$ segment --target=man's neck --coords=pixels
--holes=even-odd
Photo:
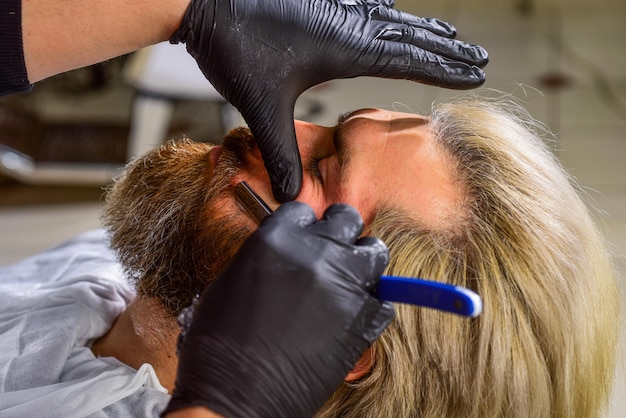
[[[103,336],[96,340],[92,346],[92,350],[97,356],[106,357],[114,357],[131,367],[138,369],[143,363],[150,363],[154,368],[161,384],[171,393],[173,389],[178,361],[175,352],[177,339],[179,331],[175,318],[168,314],[155,299],[144,297],[137,297],[115,321],[110,330]]]

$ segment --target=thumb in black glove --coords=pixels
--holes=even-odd
[[[382,332],[394,316],[393,306],[388,302],[379,301],[370,294],[388,262],[388,250],[382,241],[369,237],[358,239],[364,225],[356,210],[347,205],[332,205],[318,222],[311,208],[301,202],[291,202],[282,206],[246,241],[229,266],[207,289],[195,309],[193,321],[186,335],[180,354],[175,390],[166,412],[185,407],[204,406],[215,412],[230,417],[309,417],[318,410],[336,389],[361,355]]]
[[[392,9],[392,0],[192,0],[180,27],[172,37],[171,42],[185,42],[190,53],[196,60],[204,74],[221,94],[240,111],[255,137],[270,177],[275,198],[280,201],[292,200],[300,192],[302,181],[302,168],[293,125],[295,103],[300,94],[312,86],[333,79],[368,76],[410,80],[443,87],[462,89],[476,87],[484,83],[484,72],[479,68],[487,64],[487,53],[483,48],[451,39],[457,34],[451,25],[435,19],[424,19]]]

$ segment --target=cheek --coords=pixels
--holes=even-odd
[[[268,174],[262,163],[254,163],[246,166],[234,179],[235,184],[241,181],[246,181],[251,188],[259,195],[272,210],[276,210],[281,204],[274,199]],[[321,218],[324,212],[329,205],[334,202],[328,200],[320,183],[305,174],[301,191],[295,200],[306,204],[312,207],[317,217]]]
[[[318,219],[320,220],[328,206],[335,202],[328,199],[322,186],[317,180],[313,180],[305,175],[301,191],[295,200],[301,202],[305,203],[313,209]]]
[[[334,203],[344,203],[352,206],[358,211],[364,221],[365,225],[369,225],[373,220],[377,208],[380,201],[380,181],[379,177],[365,170],[360,170],[358,176],[354,175],[347,175],[343,178],[340,186],[333,190],[331,198]],[[382,184],[386,187],[388,185]]]
[[[233,186],[242,181],[247,182],[254,192],[260,196],[274,211],[279,206],[273,198],[269,176],[265,168],[263,161],[259,158],[255,158],[247,157],[243,164],[238,167],[238,172],[233,181]]]

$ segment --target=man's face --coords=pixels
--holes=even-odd
[[[433,139],[425,117],[410,114],[372,109],[362,109],[342,116],[335,127],[324,127],[300,121],[295,122],[296,133],[304,170],[303,187],[296,199],[312,206],[319,218],[330,204],[339,202],[351,204],[359,211],[367,226],[378,209],[391,206],[411,214],[430,228],[441,227],[449,215],[453,215],[461,202],[461,194],[454,180],[454,167]],[[268,176],[259,152],[250,139],[245,140],[239,142],[248,142],[247,151],[239,154],[242,165],[240,170],[232,179],[232,185],[244,179],[274,210],[279,204],[273,199]],[[219,147],[211,151],[213,158],[209,165],[213,165],[223,150]],[[238,135],[249,136],[249,132],[243,131]]]
[[[108,194],[103,220],[112,237],[111,243],[127,271],[137,279],[137,289],[142,294],[156,298],[175,316],[222,271],[247,237],[258,226],[234,200],[234,186],[244,179],[274,210],[279,204],[273,199],[268,175],[255,142],[247,128],[231,131],[221,147],[189,142],[171,143],[152,151],[131,165],[127,173]],[[332,203],[348,203],[359,211],[367,227],[379,209],[390,209],[405,213],[429,230],[445,227],[447,219],[456,213],[461,203],[461,193],[454,177],[454,166],[434,140],[426,118],[410,114],[370,109],[365,109],[342,116],[336,127],[324,127],[304,122],[295,122],[296,134],[304,168],[303,187],[296,199],[312,206],[319,218]]]

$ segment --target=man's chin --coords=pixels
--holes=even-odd
[[[208,144],[193,142],[185,137],[169,142],[132,162],[107,193],[107,202],[103,211],[103,225],[110,234],[112,248],[136,285],[138,294],[157,298],[165,308],[175,316],[192,301],[194,296],[203,292],[209,282],[224,269],[252,229],[243,214],[235,205],[233,194],[233,179],[239,172],[241,164],[224,150],[213,173],[206,169],[212,148]]]

